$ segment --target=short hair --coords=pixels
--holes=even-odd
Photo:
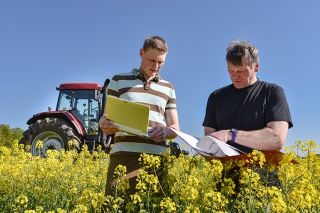
[[[158,36],[150,36],[145,39],[143,46],[143,50],[146,51],[151,48],[155,48],[165,53],[168,52],[168,46],[166,42],[162,37]]]
[[[249,63],[249,65],[259,64],[259,52],[257,48],[252,44],[250,42],[237,40],[238,41],[232,41],[227,49],[226,60],[229,63],[231,63],[238,66],[240,65],[244,65],[245,63]]]

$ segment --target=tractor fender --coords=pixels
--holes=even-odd
[[[52,118],[58,118],[63,120],[71,124],[75,129],[78,133],[79,135],[84,136],[86,132],[86,131],[83,126],[77,118],[71,113],[67,111],[51,111],[47,112],[43,112],[35,114],[34,116],[27,121],[27,124],[30,125],[34,123],[37,120],[49,117]]]

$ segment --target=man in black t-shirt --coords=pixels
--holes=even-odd
[[[256,77],[259,67],[258,49],[249,42],[241,41],[233,41],[227,49],[226,59],[228,70],[232,84],[219,89],[213,92],[208,99],[205,118],[203,123],[205,135],[209,135],[219,139],[248,153],[251,149],[264,150],[280,150],[283,146],[287,137],[288,129],[293,127],[289,107],[285,95],[284,90],[278,85],[261,81]]]

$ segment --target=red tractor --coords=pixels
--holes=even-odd
[[[20,142],[22,144],[31,146],[31,153],[34,155],[46,156],[46,151],[50,149],[58,150],[62,148],[67,149],[76,149],[79,151],[84,144],[86,144],[91,152],[100,144],[104,151],[107,151],[113,138],[102,133],[98,123],[104,108],[106,96],[106,88],[109,83],[109,79],[107,79],[102,87],[99,83],[65,83],[56,88],[59,92],[59,96],[55,112],[49,108],[48,112],[44,112],[33,115],[27,122],[29,126]],[[43,145],[39,148],[37,144],[38,141],[42,141]],[[72,140],[72,145],[67,143]]]

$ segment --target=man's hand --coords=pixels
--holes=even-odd
[[[151,139],[156,142],[160,142],[165,141],[166,138],[168,134],[168,129],[165,127],[151,127],[153,128],[149,129],[148,134]]]
[[[106,115],[105,114],[100,118],[99,123],[99,125],[102,130],[105,134],[110,135],[115,133],[119,131],[119,127],[118,126],[114,124],[115,123],[111,121],[107,119],[106,120]]]
[[[222,130],[214,132],[207,134],[208,135],[214,137],[226,143],[227,141],[231,140],[231,135],[230,130]]]

